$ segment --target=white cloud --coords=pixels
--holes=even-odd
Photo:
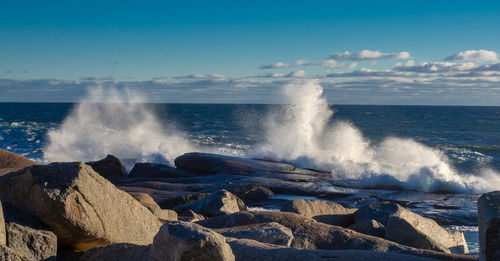
[[[363,51],[356,53],[351,53],[347,51],[343,53],[337,53],[330,55],[329,59],[340,60],[373,60],[393,58],[400,59],[409,59],[410,57],[410,53],[408,52],[388,53],[384,53],[379,51],[367,50],[363,50]]]
[[[273,64],[263,65],[259,68],[264,69],[277,69],[286,68],[290,67],[290,64],[288,64],[281,62],[277,62]]]
[[[397,63],[393,68],[394,71],[408,72],[423,73],[433,73],[454,72],[468,71],[475,68],[475,64],[471,62],[461,63],[439,62],[426,62],[415,64],[412,60],[404,64],[402,63]]]
[[[493,51],[485,50],[482,49],[478,50],[468,50],[445,58],[445,60],[452,61],[460,60],[473,61],[497,61],[498,59],[497,53]]]

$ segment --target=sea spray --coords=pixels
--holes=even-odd
[[[104,157],[108,154],[112,154],[122,159],[136,161],[148,161],[168,163],[173,162],[174,158],[186,152],[195,150],[180,131],[173,126],[165,127],[158,121],[153,111],[148,108],[142,95],[131,90],[119,90],[112,88],[96,87],[89,90],[88,96],[75,106],[58,129],[50,130],[47,135],[49,141],[44,150],[44,160],[48,162],[59,161],[85,161],[96,160]]]
[[[258,146],[255,153],[260,156],[291,162],[300,167],[316,168],[331,171],[334,179],[343,180],[353,185],[368,187],[396,187],[421,191],[441,191],[474,193],[492,190],[500,188],[500,176],[492,170],[485,168],[477,175],[457,172],[452,166],[444,153],[408,138],[389,137],[378,143],[374,143],[365,138],[360,131],[352,123],[345,121],[333,121],[333,112],[322,95],[323,90],[317,80],[312,81],[298,82],[287,85],[283,88],[283,94],[288,105],[269,113],[264,124],[266,139],[264,143]]]

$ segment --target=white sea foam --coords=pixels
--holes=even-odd
[[[453,169],[448,159],[444,153],[408,138],[389,137],[376,145],[364,137],[358,128],[349,122],[343,121],[332,121],[333,112],[322,95],[323,90],[317,81],[295,82],[284,87],[283,93],[289,104],[284,109],[270,112],[265,122],[266,136],[266,142],[258,147],[255,153],[280,160],[290,161],[301,167],[307,167],[318,168],[331,171],[334,178],[350,180],[360,185],[373,187],[388,186],[399,186],[406,189],[412,189],[420,191],[445,191],[473,193],[500,189],[500,176],[491,169],[485,169],[476,175],[460,173]]]
[[[58,161],[87,161],[101,159],[108,154],[112,154],[122,159],[132,159],[138,161],[163,162],[168,163],[181,154],[195,150],[182,133],[174,127],[166,128],[160,124],[153,112],[144,105],[145,100],[139,93],[129,90],[123,90],[119,91],[113,88],[97,87],[89,90],[89,94],[76,106],[58,129],[48,131],[48,144],[44,149],[44,160],[49,162]]]

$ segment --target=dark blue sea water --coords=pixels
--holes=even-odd
[[[444,152],[450,160],[453,166],[462,172],[473,173],[482,167],[488,167],[497,172],[500,170],[500,107],[424,106],[377,106],[355,105],[338,105],[330,107],[336,112],[332,120],[348,120],[359,129],[367,139],[375,143],[389,136],[409,138]],[[189,140],[198,145],[224,148],[227,152],[252,149],[256,144],[264,142],[264,128],[259,120],[264,118],[267,112],[276,110],[279,105],[194,104],[147,104],[154,111],[161,125],[176,125],[179,130],[187,134]],[[44,159],[44,147],[48,144],[47,131],[58,128],[76,104],[64,103],[0,103],[0,148],[15,152],[39,161]]]

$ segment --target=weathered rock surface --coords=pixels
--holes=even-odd
[[[28,261],[28,259],[26,259],[23,257],[19,255],[13,250],[5,246],[0,246],[0,260],[5,261]]]
[[[256,260],[263,261],[287,261],[292,260],[323,261],[329,260],[348,261],[384,260],[389,261],[397,261],[401,260],[414,261],[418,261],[437,260],[428,258],[402,254],[359,250],[318,250],[300,249],[288,248],[259,242],[247,239],[232,240],[229,243],[237,261],[252,261]]]
[[[375,220],[366,220],[349,226],[348,228],[363,234],[384,238],[385,234],[385,226]]]
[[[339,204],[335,203],[331,203],[319,200],[311,200],[299,199],[297,200],[292,200],[287,204],[282,207],[281,211],[291,212],[300,214],[314,219],[320,222],[343,227],[351,225],[353,222],[353,213],[357,210],[355,209],[346,208]]]
[[[194,223],[178,221],[172,221],[164,224],[160,229],[154,240],[150,253],[150,259],[154,261],[167,260],[165,261],[173,260],[177,261],[186,260],[191,260],[208,261],[219,260],[223,261],[228,260],[236,260],[230,247],[225,241],[224,237],[217,233]]]
[[[8,203],[4,203],[3,209],[5,214],[5,227],[7,235],[7,246],[18,254],[18,255],[30,260],[55,260],[57,252],[57,237],[46,225],[40,222],[37,218],[26,212],[13,206]]]
[[[225,190],[221,190],[213,193],[211,195],[190,204],[179,206],[174,209],[178,212],[185,210],[192,210],[197,213],[210,217],[229,214],[241,211],[246,209],[244,202],[233,194]]]
[[[120,160],[116,157],[108,154],[105,158],[100,160],[91,162],[87,162],[86,164],[92,167],[92,169],[100,175],[106,178],[117,177],[125,177],[127,176],[127,172],[124,166]]]
[[[103,247],[97,247],[93,248],[86,252],[80,257],[79,261],[109,261],[113,260],[126,261],[149,261],[150,250],[151,246],[137,245],[130,244],[124,243],[118,244],[113,244]]]
[[[0,178],[0,198],[5,202],[9,202],[18,207],[29,211],[50,227],[57,236],[59,245],[79,250],[87,250],[95,246],[101,246],[113,243],[130,243],[144,245],[151,243],[160,225],[159,220],[146,208],[125,192],[118,189],[107,180],[98,174],[89,166],[82,163],[54,163],[43,166],[33,166]]]
[[[395,203],[382,203],[384,202],[366,205],[360,208],[354,213],[356,222],[366,220],[371,215],[373,219],[386,226],[385,237],[387,239],[402,244],[418,248],[447,252],[458,253],[468,253],[468,247],[462,232],[454,231],[450,231],[439,226],[434,220],[423,217],[408,210]]]
[[[500,260],[500,191],[495,191],[493,192],[483,194],[477,201],[478,206],[479,222],[480,255],[480,261]]]
[[[284,163],[266,161],[254,160],[243,158],[213,154],[205,153],[187,153],[175,159],[175,166],[178,168],[204,173],[213,173],[211,174],[222,173],[235,174],[242,175],[252,173],[285,172],[295,170],[294,166]]]
[[[264,223],[233,227],[217,229],[214,229],[214,231],[226,237],[229,237],[241,239],[252,239],[263,243],[267,243],[276,245],[280,245],[289,247],[293,238],[292,232],[289,228],[274,222],[269,223]]]
[[[193,172],[168,166],[168,165],[153,163],[136,163],[130,173],[128,177],[147,178],[173,178],[192,177],[202,175],[204,174],[202,173]]]
[[[14,153],[1,149],[0,150],[0,176],[4,175],[11,172],[27,167],[34,165],[37,165],[37,163],[33,161],[18,154]]]

